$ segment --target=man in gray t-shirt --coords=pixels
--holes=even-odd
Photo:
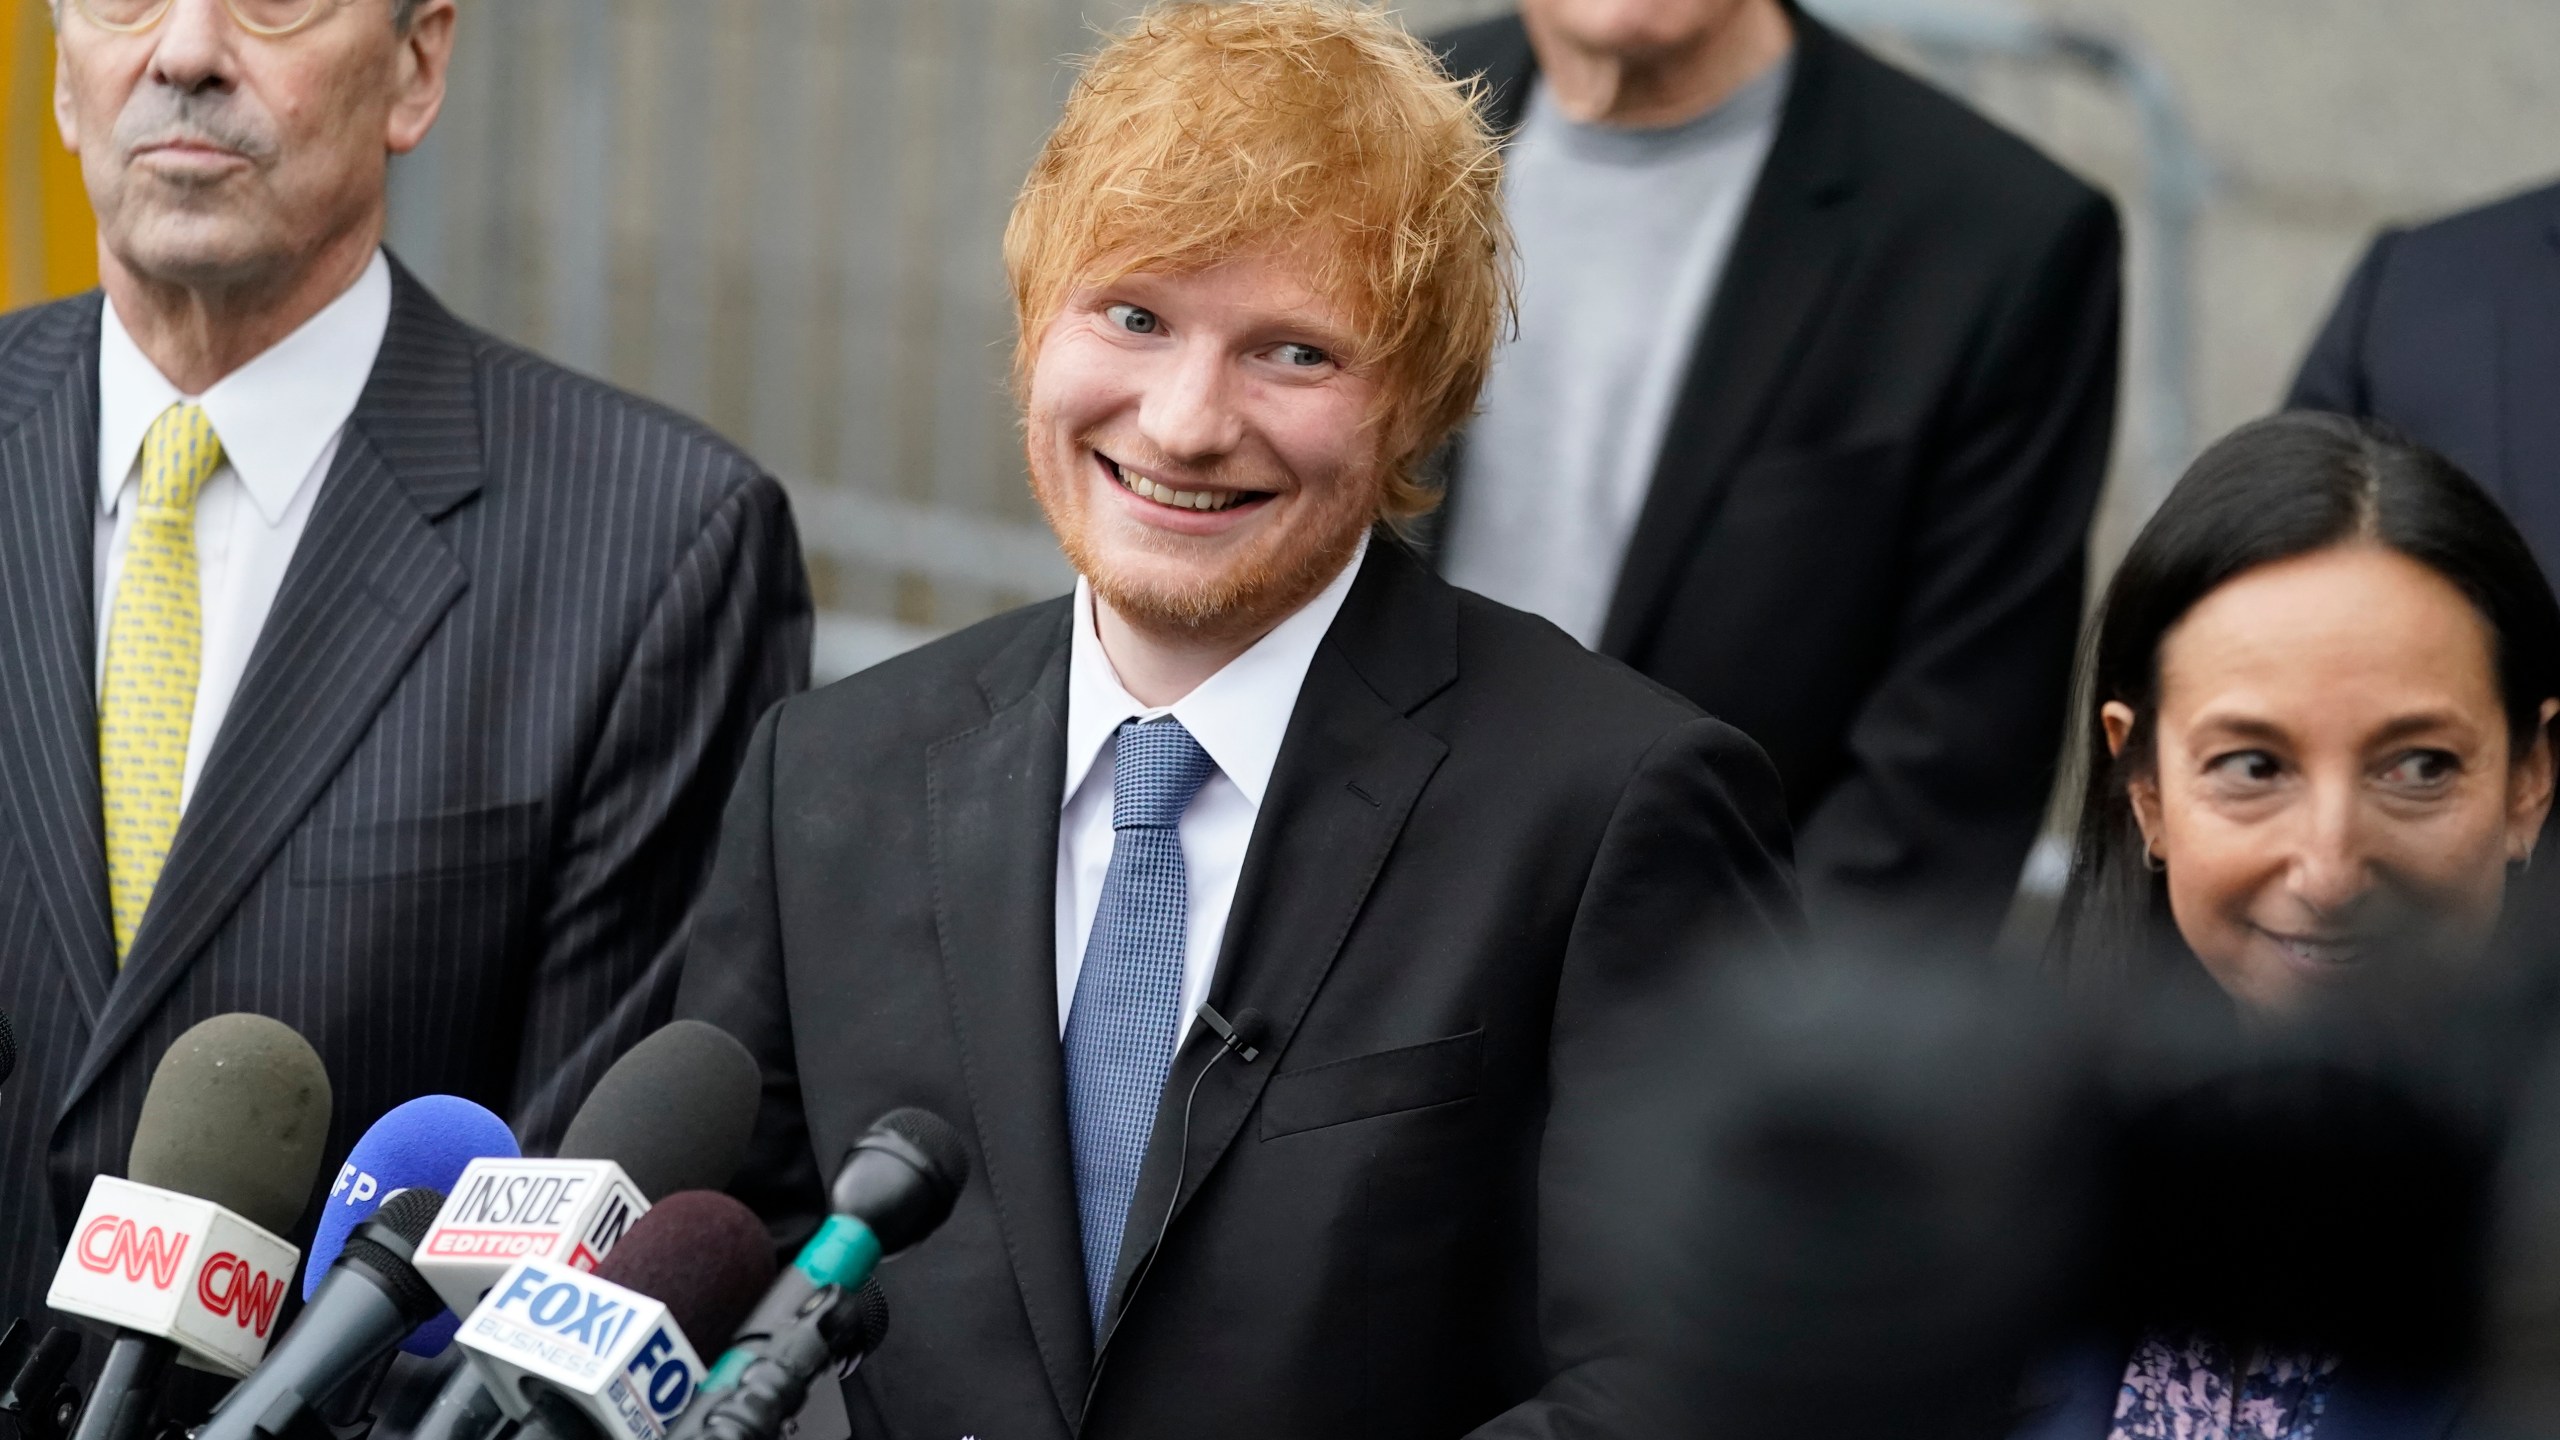
[[[1786,787],[1804,896],[1817,932],[1895,948],[1981,949],[1998,929],[2045,804],[2063,726],[2090,519],[2109,448],[2116,380],[2121,241],[2106,198],[1961,104],[1878,60],[1784,0],[1523,0],[1522,13],[1463,28],[1438,42],[1452,73],[1482,77],[1495,121],[1513,135],[1504,195],[1523,258],[1520,332],[1497,356],[1480,415],[1458,445],[1436,553],[1450,579],[1536,612],[1743,729],[1768,751]]]
[[[1452,517],[1446,571],[1453,582],[1547,617],[1587,645],[1597,645],[1620,562],[1650,484],[1676,385],[1776,127],[1787,72],[1782,58],[1695,118],[1656,128],[1624,127],[1573,119],[1543,80],[1535,85],[1506,159],[1505,193],[1524,273],[1517,338],[1499,352],[1464,461],[1467,505]]]

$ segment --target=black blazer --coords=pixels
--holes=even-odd
[[[1618,1084],[1658,1075],[1636,1060],[1700,972],[1787,938],[1795,923],[1782,806],[1768,763],[1742,735],[1535,619],[1447,586],[1382,532],[1307,673],[1253,834],[1209,999],[1224,1013],[1268,1016],[1260,1060],[1202,1071],[1218,1049],[1197,1026],[1175,1060],[1121,1251],[1111,1313],[1123,1316],[1098,1382],[1082,1277],[1055,997],[1054,908],[1071,610],[1064,598],[1015,611],[777,709],[759,731],[730,810],[678,1008],[733,1030],[763,1057],[768,1099],[745,1189],[769,1217],[805,1219],[850,1140],[893,1106],[926,1105],[967,1132],[977,1174],[945,1228],[883,1271],[894,1323],[848,1390],[857,1435],[914,1438],[1214,1434],[1226,1437],[1536,1435],[1612,1409],[1628,1344],[1625,1190],[1595,1180],[1632,1141]]]
[[[175,1035],[212,1014],[261,1011],[298,1029],[328,1065],[335,1104],[315,1201],[356,1136],[390,1107],[427,1092],[462,1094],[507,1114],[534,1147],[551,1143],[595,1079],[671,1002],[687,911],[709,863],[715,821],[756,716],[805,682],[811,613],[784,496],[749,459],[696,425],[465,328],[396,265],[389,332],[181,824],[144,923],[120,972],[110,938],[96,750],[94,581],[99,295],[0,317],[0,1005],[16,1020],[25,1058],[0,1093],[0,1316],[37,1316],[63,1239],[96,1173],[121,1174],[152,1070]]]
[[[2552,186],[2417,228],[2382,232],[2357,265],[2296,378],[2288,405],[2382,419],[2456,462],[2502,502],[2550,576],[2560,579],[2560,186]]]
[[[1697,340],[1598,647],[1679,691],[1765,747],[1785,785],[1807,905],[1817,930],[1881,929],[1892,940],[1978,947],[1997,931],[2045,807],[2063,727],[2083,585],[2085,540],[2109,452],[2118,360],[2121,243],[2112,203],[2016,138],[1791,8],[1797,36],[1793,76],[1772,147]],[[1526,104],[1535,61],[1519,19],[1506,17],[1455,31],[1438,42],[1453,73],[1483,75],[1498,125],[1515,127]]]

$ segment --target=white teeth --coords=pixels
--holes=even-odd
[[[1218,492],[1177,490],[1159,483],[1114,462],[1114,472],[1122,485],[1140,496],[1169,506],[1204,512],[1220,511],[1239,503],[1247,497],[1242,492],[1231,492],[1222,498]]]

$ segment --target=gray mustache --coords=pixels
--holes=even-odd
[[[180,142],[205,145],[231,151],[253,160],[262,160],[274,154],[275,142],[264,126],[229,97],[183,92],[147,83],[138,88],[119,116],[113,134],[119,153],[130,155],[142,147]]]

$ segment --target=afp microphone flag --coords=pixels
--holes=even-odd
[[[322,1285],[350,1235],[394,1193],[415,1188],[450,1194],[471,1162],[482,1158],[513,1159],[520,1153],[513,1133],[497,1115],[473,1101],[449,1095],[428,1095],[397,1106],[374,1122],[347,1155],[322,1211],[303,1280],[303,1298],[308,1302]],[[459,1322],[458,1313],[449,1308],[412,1332],[400,1345],[405,1352],[426,1358],[443,1352]]]

